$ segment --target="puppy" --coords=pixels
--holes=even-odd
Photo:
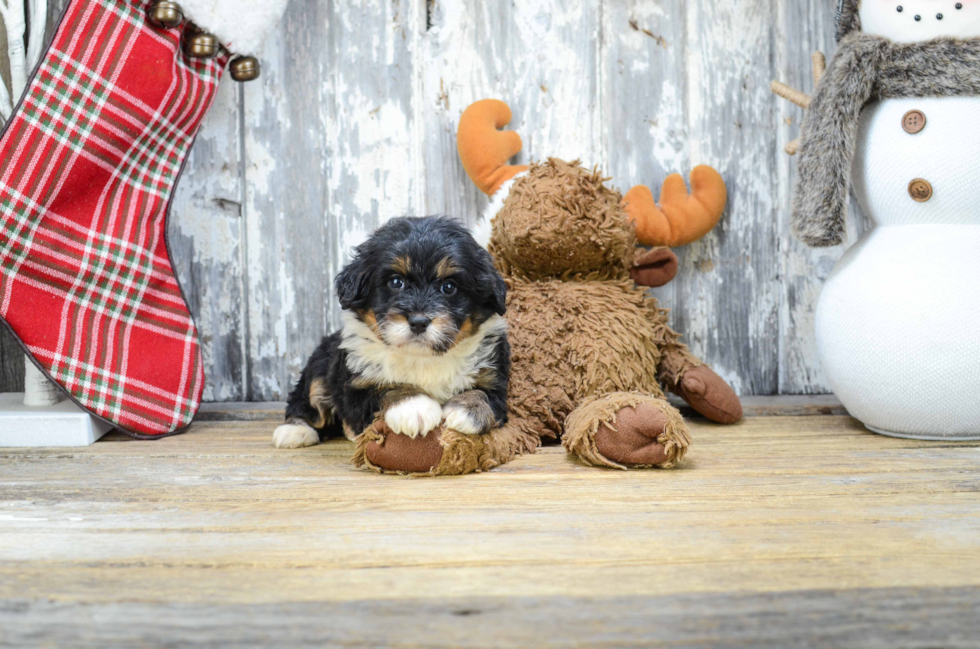
[[[491,257],[459,222],[442,217],[392,219],[356,250],[354,258],[336,278],[336,292],[343,310],[343,330],[325,337],[310,358],[287,402],[286,423],[274,431],[274,445],[279,448],[305,447],[344,433],[351,440],[381,417],[392,432],[416,438],[441,425],[464,434],[481,435],[507,422],[506,396],[511,361],[505,314],[506,284],[495,269]]]

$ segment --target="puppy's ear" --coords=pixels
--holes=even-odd
[[[506,301],[507,285],[493,264],[492,258],[487,251],[481,249],[480,259],[478,265],[477,280],[481,289],[484,303],[498,315],[504,315],[506,308]]]
[[[335,289],[343,310],[358,309],[364,307],[370,295],[371,270],[365,262],[363,256],[359,254],[338,275],[335,280]]]

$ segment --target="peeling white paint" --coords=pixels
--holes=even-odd
[[[680,252],[682,273],[674,283],[656,291],[694,351],[741,391],[821,392],[828,389],[816,360],[812,334],[813,310],[825,270],[841,251],[811,251],[791,239],[788,210],[796,163],[781,148],[798,134],[800,111],[768,94],[772,77],[807,88],[810,49],[832,50],[832,9],[817,13],[802,5],[755,0],[727,4],[704,0],[546,0],[502,3],[444,0],[432,4],[433,25],[426,29],[426,0],[368,0],[362,3],[291,2],[286,19],[262,53],[263,79],[244,88],[244,103],[239,105],[238,85],[227,80],[204,127],[175,200],[173,229],[181,276],[190,294],[203,339],[209,380],[207,399],[279,399],[322,334],[339,323],[331,282],[350,254],[379,224],[401,214],[448,213],[471,223],[487,201],[463,174],[455,148],[455,127],[462,109],[475,100],[493,96],[509,102],[525,146],[518,162],[554,155],[600,165],[623,191],[642,182],[657,192],[665,176],[704,163],[717,167],[730,185],[730,208],[718,230]],[[247,358],[234,370],[228,342],[233,339]],[[861,232],[860,216],[855,216],[851,235]],[[244,146],[239,139],[239,116],[244,118]]]

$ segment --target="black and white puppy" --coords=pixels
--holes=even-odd
[[[336,278],[336,291],[343,310],[343,329],[324,338],[312,355],[288,401],[285,423],[273,433],[276,448],[302,448],[343,433],[351,440],[381,416],[392,431],[412,437],[423,436],[441,424],[464,434],[483,434],[507,422],[507,395],[510,359],[505,312],[506,286],[487,251],[480,247],[463,225],[446,217],[392,219],[356,250],[354,258]]]

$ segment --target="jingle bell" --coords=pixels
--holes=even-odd
[[[185,33],[182,43],[184,53],[189,57],[194,58],[212,58],[218,55],[221,49],[221,45],[215,36],[206,32],[200,31],[193,33]]]
[[[184,22],[184,17],[182,9],[179,4],[170,0],[157,0],[150,5],[147,12],[147,17],[150,23],[158,27],[173,28],[180,26]]]
[[[259,78],[260,74],[260,65],[258,60],[252,56],[240,56],[231,61],[229,68],[229,73],[233,80],[240,82],[247,82]]]

